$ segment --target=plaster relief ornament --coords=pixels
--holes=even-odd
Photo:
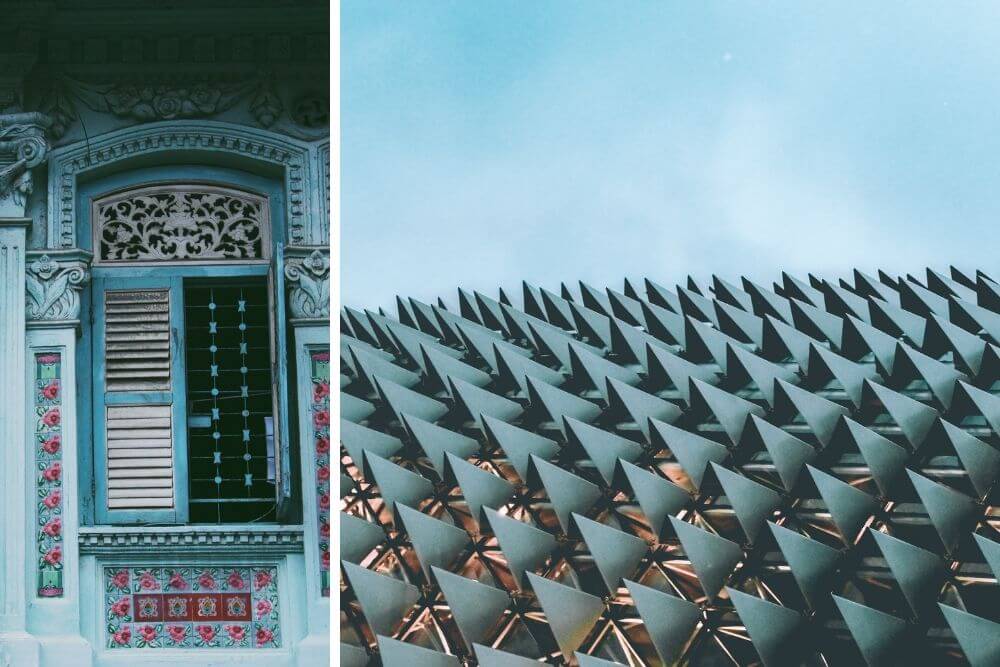
[[[252,88],[252,83],[226,84],[193,83],[186,85],[147,85],[127,83],[118,83],[107,85],[99,85],[67,80],[65,84],[87,107],[94,111],[109,113],[121,118],[133,119],[142,122],[211,116],[229,109]]]
[[[290,285],[289,306],[294,319],[327,319],[329,315],[329,273],[330,265],[328,256],[317,249],[306,257],[290,259],[286,263],[285,276]]]
[[[51,124],[51,119],[45,115],[37,112],[0,114],[0,212],[21,215],[26,198],[32,191],[31,169],[41,164],[46,158],[49,146],[46,133]],[[12,203],[14,208],[9,209],[4,205],[8,202]]]
[[[26,316],[29,321],[48,320],[78,320],[80,308],[79,292],[88,279],[85,260],[75,257],[65,259],[53,258],[46,254],[36,258],[28,264],[26,275]]]

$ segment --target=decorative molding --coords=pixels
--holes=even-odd
[[[319,321],[328,322],[330,314],[330,268],[329,249],[324,246],[290,246],[286,249],[284,271],[288,289],[288,305],[291,312],[293,323],[314,322]]]
[[[106,636],[105,647],[109,649],[272,649],[281,647],[280,595],[278,589],[278,568],[272,565],[212,564],[183,564],[165,565],[104,566],[102,579]]]
[[[48,247],[73,247],[77,244],[75,219],[77,179],[80,174],[124,160],[169,151],[202,151],[228,153],[279,166],[284,170],[285,184],[287,241],[300,244],[315,241],[320,232],[309,199],[308,189],[311,177],[311,167],[307,145],[296,140],[265,131],[222,122],[174,120],[147,124],[120,130],[53,150],[49,162],[49,220]]]
[[[38,597],[63,597],[63,518],[62,423],[62,354],[46,351],[33,354],[32,359],[34,366],[32,390],[34,413],[33,441],[35,488],[35,526],[37,593]]]
[[[332,222],[331,217],[331,155],[329,142],[324,142],[319,148],[317,152],[318,170],[320,174],[320,181],[323,189],[320,195],[320,233],[324,243],[329,242]]]
[[[100,264],[121,264],[143,262],[193,262],[266,259],[270,241],[268,208],[266,198],[233,189],[191,184],[171,184],[139,188],[114,194],[94,201],[92,219],[96,261]]]
[[[79,537],[80,554],[111,555],[141,555],[244,554],[251,550],[255,554],[274,554],[303,553],[303,531],[301,527],[276,527],[260,528],[236,526],[219,528],[206,526],[197,528],[185,527],[81,527]]]
[[[80,292],[89,279],[90,253],[79,249],[59,250],[27,251],[26,294],[25,308],[28,327],[51,326],[62,326],[79,323],[80,309]]]
[[[33,189],[31,169],[42,164],[48,156],[49,144],[47,133],[52,124],[51,118],[38,112],[0,114],[0,215],[10,216],[23,214],[25,204]]]

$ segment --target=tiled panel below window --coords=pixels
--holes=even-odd
[[[106,646],[110,649],[135,648],[174,648],[255,649],[279,648],[281,644],[279,613],[277,569],[273,566],[182,566],[104,567],[104,609],[107,635]]]

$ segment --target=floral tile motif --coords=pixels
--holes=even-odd
[[[318,518],[321,583],[321,595],[329,597],[330,563],[330,429],[330,418],[329,351],[313,351],[311,355],[312,397],[311,411],[315,451],[316,489],[318,508]]]
[[[229,648],[260,649],[280,647],[277,570],[272,566],[185,566],[104,567],[105,618],[108,648]]]
[[[34,458],[36,473],[36,541],[38,553],[37,568],[37,594],[41,597],[61,597],[63,592],[62,532],[63,524],[62,471],[61,354],[48,352],[35,354],[34,429]]]

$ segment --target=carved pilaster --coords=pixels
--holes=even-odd
[[[46,134],[51,124],[49,116],[36,112],[0,114],[0,216],[14,217],[23,215],[26,199],[32,190],[31,169],[43,163],[48,156],[49,142]]]
[[[25,309],[28,328],[57,327],[75,326],[79,324],[80,306],[80,293],[84,285],[89,279],[89,269],[92,257],[91,253],[78,249],[61,250],[50,249],[27,252]]]
[[[329,248],[313,246],[289,246],[285,253],[285,278],[288,291],[288,305],[292,318],[292,324],[324,324],[328,323],[330,315],[330,265]]]

